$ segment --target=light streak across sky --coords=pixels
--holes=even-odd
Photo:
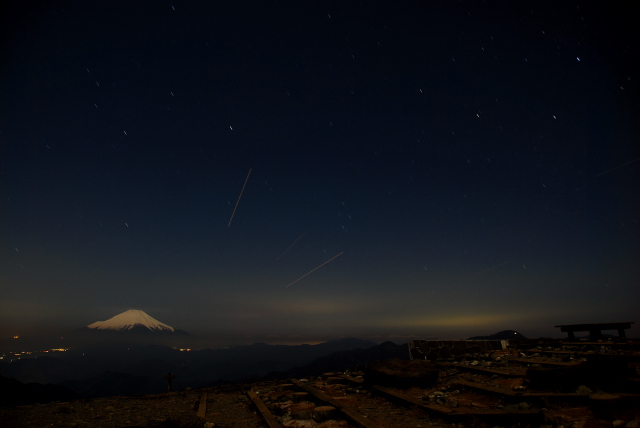
[[[344,253],[343,251],[335,256],[318,266],[304,275],[292,282],[284,288],[287,288],[310,274],[321,267],[327,264]]]
[[[298,240],[302,238],[303,235],[304,237],[304,233],[302,233],[285,251],[275,260],[278,260],[291,248],[296,244]]]
[[[240,200],[244,190],[249,178],[252,169],[250,168],[246,179],[242,188],[239,196],[235,206],[229,222],[228,225],[229,228],[234,216]]]

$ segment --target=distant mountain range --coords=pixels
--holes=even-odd
[[[354,371],[363,369],[367,365],[377,360],[398,359],[409,360],[409,355],[408,344],[398,345],[389,341],[376,346],[335,352],[325,356],[320,357],[305,365],[297,367],[284,371],[270,373],[263,377],[264,380],[295,378],[314,376],[329,372],[342,372],[346,370]]]
[[[178,374],[173,384],[176,390],[192,387],[201,387],[216,382],[235,382],[264,376],[272,372],[283,371],[308,364],[317,358],[337,352],[376,347],[376,342],[356,339],[342,339],[315,345],[299,345],[295,346],[258,344],[222,349],[183,352],[163,345],[135,345],[124,343],[101,343],[71,349],[54,357],[27,358],[9,363],[0,363],[0,375],[25,383],[32,382],[62,385],[86,396],[133,395],[160,393],[166,391],[167,384],[162,375],[168,373]]]
[[[524,335],[514,330],[504,330],[497,333],[487,336],[477,336],[471,337],[467,340],[517,340],[528,339]]]
[[[58,385],[31,383],[24,384],[14,379],[10,379],[0,375],[0,407],[5,407],[23,405],[37,403],[44,403],[52,401],[66,401],[74,399],[81,398],[81,395],[70,389]]]

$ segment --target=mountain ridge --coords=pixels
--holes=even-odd
[[[271,345],[265,344],[249,345],[220,349],[206,349],[184,352],[168,346],[155,344],[143,345],[123,342],[113,343],[96,342],[68,350],[53,357],[26,358],[10,363],[0,363],[0,375],[22,382],[53,383],[70,388],[85,396],[124,395],[160,393],[167,389],[163,375],[167,373],[177,373],[173,386],[177,389],[205,386],[217,381],[237,382],[250,376],[260,377],[272,372],[285,371],[293,367],[306,365],[317,358],[337,352],[376,346],[375,342],[351,338],[330,341],[315,345]],[[103,334],[119,335],[106,330]]]

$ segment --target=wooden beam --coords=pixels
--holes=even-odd
[[[206,414],[206,412],[207,392],[204,392],[201,397],[198,409],[197,416],[197,417],[201,418],[205,418]]]
[[[472,366],[464,364],[457,363],[441,362],[436,362],[437,366],[446,368],[451,367],[456,368],[462,370],[475,372],[484,374],[497,375],[505,377],[524,377],[526,374],[526,369],[522,368],[523,369],[518,368],[516,369],[512,368],[504,370],[492,368],[487,368],[480,366]]]
[[[442,415],[449,415],[453,413],[455,409],[435,404],[425,404],[422,400],[402,394],[398,392],[388,388],[376,385],[372,388],[385,394],[422,408],[430,412],[434,412],[438,413]]]
[[[590,394],[576,393],[556,393],[546,392],[536,393],[515,391],[503,388],[494,387],[483,384],[463,380],[455,381],[455,384],[473,389],[477,391],[494,394],[506,397],[523,398],[588,398]]]
[[[268,408],[257,395],[253,390],[248,390],[246,393],[256,406],[269,426],[271,428],[281,428],[281,425],[277,421],[275,417]]]
[[[527,410],[513,410],[491,409],[485,409],[471,408],[467,409],[461,408],[451,408],[434,404],[427,404],[418,399],[405,395],[391,389],[379,386],[373,386],[374,389],[406,402],[420,407],[428,411],[437,413],[441,416],[533,416],[540,415],[542,411],[533,409]]]
[[[509,362],[513,361],[514,362],[522,364],[537,364],[550,366],[555,367],[573,367],[578,366],[582,364],[581,362],[566,362],[548,361],[533,359],[529,359],[516,358],[508,360]]]
[[[342,375],[342,377],[352,383],[357,384],[363,384],[364,380],[361,378],[355,378],[349,375]]]

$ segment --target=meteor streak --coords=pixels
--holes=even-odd
[[[303,233],[279,256],[276,260],[279,260],[290,248],[294,246],[297,241],[305,234]]]
[[[594,178],[604,175],[619,168],[620,168],[640,160],[640,158],[637,158],[633,160],[625,163],[621,165],[615,167],[609,170],[603,172],[595,176]]]
[[[243,186],[236,204],[233,211],[232,215],[228,224],[228,227],[230,227],[231,222],[235,213],[241,197],[242,195],[252,170],[252,168],[250,168],[247,177]]]
[[[285,287],[286,288],[290,287],[292,285],[305,277],[321,267],[327,264],[344,253],[343,251],[335,256],[318,266],[304,275],[294,281]]]
[[[469,279],[475,276],[488,271],[496,268],[506,264],[510,262],[511,261],[506,261],[500,264],[492,267],[490,267],[484,270],[471,275],[464,279]]]

